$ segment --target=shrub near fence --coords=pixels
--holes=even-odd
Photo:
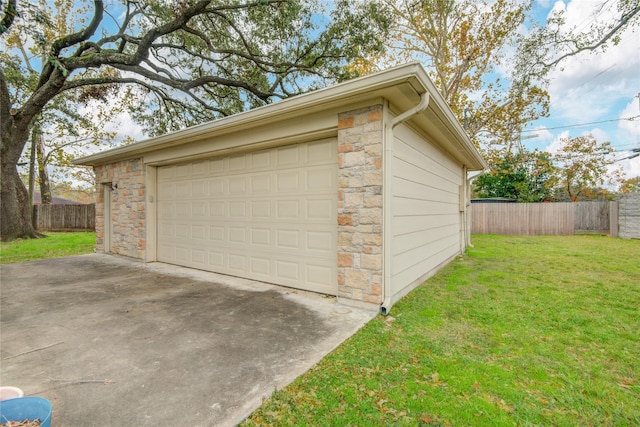
[[[46,231],[95,230],[95,204],[88,204],[84,205],[34,205],[34,223],[38,231]]]
[[[472,226],[472,233],[481,234],[526,235],[570,235],[582,233],[589,233],[608,234],[610,226],[609,208],[610,202],[604,201],[602,202],[551,203],[473,203],[471,208]]]

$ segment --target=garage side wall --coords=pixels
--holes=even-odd
[[[460,193],[463,183],[463,170],[462,166],[407,125],[403,124],[394,130],[394,147],[392,189],[392,219],[391,266],[392,270],[391,291],[394,299],[401,297],[431,275],[452,258],[461,252],[461,245],[463,241],[463,217],[460,212]]]
[[[380,304],[382,300],[382,137],[382,104],[340,113],[338,127],[338,270],[338,296],[350,304]]]
[[[101,252],[110,251],[105,246],[105,221],[110,219],[105,217],[105,212],[110,211],[111,229],[111,253],[141,259],[145,258],[146,229],[145,178],[143,161],[139,158],[95,167],[96,179],[98,186],[96,198],[96,251]],[[105,208],[105,187],[110,188],[110,207]]]

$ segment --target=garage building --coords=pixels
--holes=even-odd
[[[411,63],[194,127],[85,157],[75,163],[94,166],[99,187],[96,208],[97,250],[141,259],[147,262],[163,262],[337,296],[340,303],[389,311],[391,305],[463,251],[469,242],[469,172],[483,170],[487,166],[419,63]]]

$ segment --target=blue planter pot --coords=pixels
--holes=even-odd
[[[0,423],[4,423],[8,421],[24,421],[25,419],[32,420],[38,419],[41,423],[41,427],[50,427],[51,423],[52,405],[47,399],[40,397],[24,397],[0,401]]]

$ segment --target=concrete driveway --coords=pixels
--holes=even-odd
[[[52,426],[178,425],[191,426],[234,425],[241,421],[275,390],[283,387],[311,367],[373,317],[375,313],[338,305],[333,298],[225,276],[161,264],[145,264],[108,255],[94,254],[82,256],[1,266],[0,325],[1,331],[0,384],[21,387],[26,394],[45,397],[53,403]]]

